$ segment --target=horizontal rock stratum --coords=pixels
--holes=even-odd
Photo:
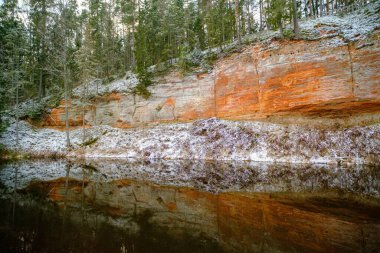
[[[213,117],[236,120],[252,120],[286,116],[326,117],[333,118],[364,114],[380,114],[380,57],[379,30],[375,30],[371,36],[352,42],[345,42],[344,38],[338,36],[309,41],[272,40],[247,46],[239,53],[235,53],[216,62],[214,70],[210,73],[184,76],[174,71],[162,77],[156,78],[156,85],[151,88],[152,96],[148,99],[121,92],[115,92],[93,98],[92,105],[87,107],[85,113],[85,123],[90,126],[107,124],[113,127],[123,128],[137,126],[148,123],[197,120]],[[43,126],[64,128],[64,107],[60,106],[52,111],[43,122]],[[83,107],[73,105],[70,111],[70,125],[79,126],[83,124]],[[122,84],[128,80],[117,80]],[[79,99],[74,96],[73,104]]]

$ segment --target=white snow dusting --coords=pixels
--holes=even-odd
[[[81,128],[70,132],[73,149],[66,154],[70,156],[103,157],[116,157],[146,159],[186,159],[209,160],[248,160],[264,162],[301,163],[326,163],[379,164],[380,150],[380,124],[368,126],[360,126],[336,130],[327,130],[297,126],[287,126],[261,122],[249,122],[229,121],[213,118],[205,120],[199,120],[192,123],[164,124],[150,127],[130,129],[120,129],[107,126],[96,126],[86,130],[86,145],[82,145],[83,134]],[[22,121],[20,125],[20,152],[39,154],[44,153],[65,153],[65,133],[57,130],[47,129],[37,129]],[[17,150],[14,123],[7,130],[0,139],[0,143],[10,150]]]

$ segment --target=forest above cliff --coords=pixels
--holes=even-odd
[[[82,1],[60,1],[56,0],[30,1],[6,0],[0,6],[1,57],[0,72],[0,110],[17,108],[22,101],[40,102],[38,106],[29,110],[30,117],[40,117],[45,107],[55,105],[65,94],[70,97],[73,89],[79,85],[94,82],[106,85],[113,80],[123,77],[128,69],[137,74],[138,85],[132,91],[146,97],[150,94],[146,88],[152,84],[152,66],[156,65],[156,71],[166,70],[173,66],[186,73],[195,69],[199,71],[211,71],[215,60],[219,57],[230,53],[245,44],[270,38],[295,38],[308,40],[337,35],[342,35],[347,40],[357,40],[378,28],[378,16],[374,15],[379,10],[378,1],[333,1],[313,0],[305,2],[301,1],[265,0],[261,1],[243,0],[236,1],[226,0],[211,1],[207,0],[119,1],[92,0]],[[355,11],[362,15],[352,15],[347,18],[339,18]]]

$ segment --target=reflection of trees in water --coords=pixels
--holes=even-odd
[[[140,229],[138,233],[131,234],[126,230],[113,226],[99,214],[91,217],[91,221],[84,223],[80,222],[81,211],[68,207],[65,214],[61,215],[61,209],[51,203],[38,201],[29,199],[21,204],[16,202],[15,213],[16,218],[13,228],[6,231],[0,229],[0,245],[3,252],[221,252],[215,241],[211,240],[206,237],[202,238],[195,238],[190,234],[185,234],[180,237],[174,237],[166,231],[167,229],[151,225],[150,219],[152,215],[148,210],[134,217],[133,220],[138,224]],[[0,211],[0,224],[4,224],[4,219],[14,202],[6,200],[1,202]]]
[[[15,212],[16,204],[17,192],[18,172],[18,167],[15,167],[14,185],[13,192],[13,198],[12,215],[12,225],[14,225],[15,219]]]

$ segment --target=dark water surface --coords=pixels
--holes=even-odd
[[[380,168],[359,166],[349,167],[326,165],[294,165],[240,162],[168,161],[105,160],[85,161],[45,160],[13,162],[0,165],[0,252],[380,252]]]

